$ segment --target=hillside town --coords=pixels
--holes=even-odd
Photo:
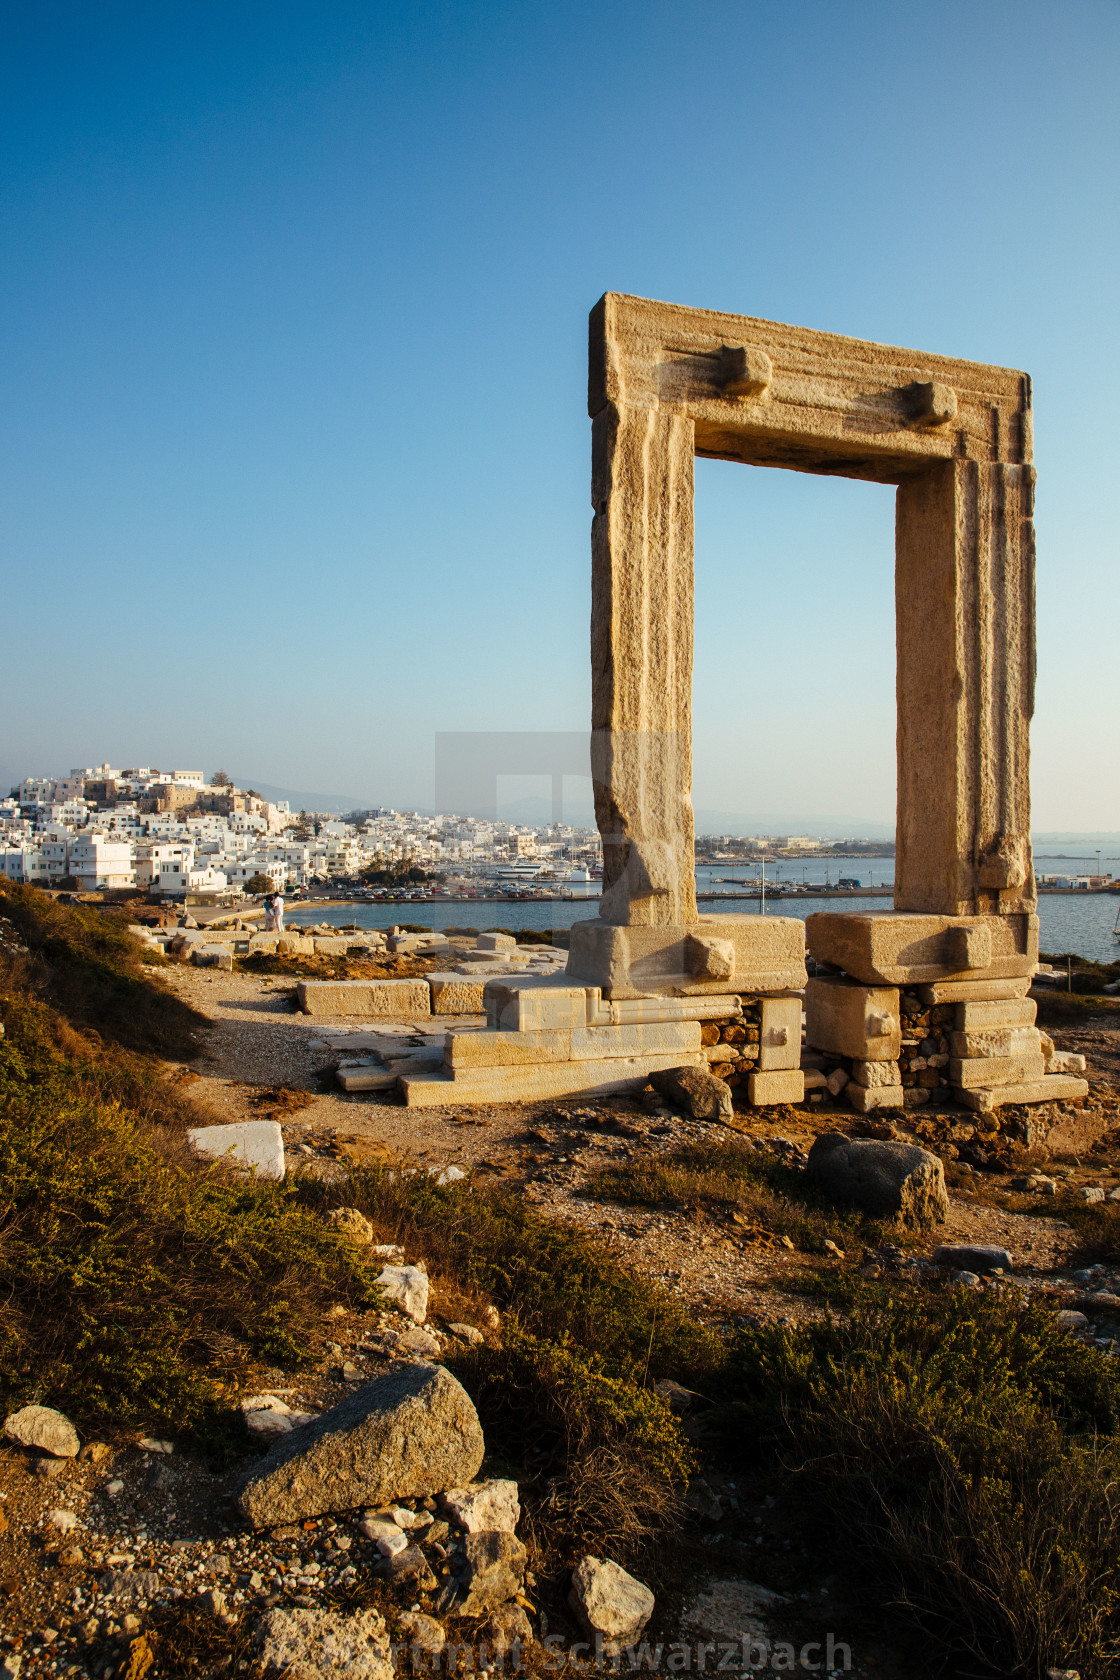
[[[237,894],[263,876],[278,890],[297,894],[327,883],[400,878],[410,873],[417,882],[434,879],[447,894],[476,890],[481,881],[538,883],[581,895],[595,891],[601,868],[601,842],[596,831],[564,825],[522,826],[455,815],[428,815],[382,808],[355,810],[342,817],[329,812],[292,811],[289,805],[237,787],[221,770],[208,780],[202,771],[115,767],[108,763],[71,769],[66,777],[28,776],[0,804],[0,875],[15,883],[93,891],[131,889],[173,898]]]

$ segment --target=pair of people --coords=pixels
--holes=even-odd
[[[280,892],[275,892],[265,897],[265,932],[284,933],[284,900]]]

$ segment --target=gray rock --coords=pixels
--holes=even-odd
[[[1060,1329],[1071,1332],[1079,1332],[1088,1329],[1088,1319],[1084,1313],[1073,1309],[1060,1310],[1056,1315],[1056,1323]]]
[[[99,1589],[102,1596],[121,1602],[134,1602],[153,1599],[160,1589],[160,1577],[157,1572],[150,1570],[133,1570],[127,1571],[109,1570],[101,1578]]]
[[[257,1650],[264,1669],[290,1680],[321,1680],[321,1676],[346,1675],[346,1680],[394,1680],[389,1642],[383,1618],[376,1610],[361,1611],[348,1617],[322,1609],[272,1609],[263,1617],[257,1632]]]
[[[1000,1270],[1008,1273],[1012,1268],[1012,1261],[1009,1251],[996,1245],[942,1244],[937,1247],[932,1255],[933,1264],[956,1270],[965,1270],[984,1275]]]
[[[652,1073],[649,1080],[656,1092],[687,1111],[693,1118],[707,1120],[723,1120],[733,1117],[732,1091],[724,1081],[705,1069],[687,1066]]]
[[[411,1545],[389,1559],[386,1567],[393,1584],[409,1584],[415,1591],[429,1591],[437,1588],[438,1582],[423,1551],[417,1546]]]
[[[690,1391],[672,1379],[664,1378],[654,1383],[654,1391],[673,1413],[678,1415],[687,1412],[691,1405],[692,1395]]]
[[[448,1325],[448,1330],[457,1337],[471,1345],[480,1345],[484,1340],[483,1333],[474,1326],[461,1322],[455,1322]]]
[[[477,1616],[506,1604],[523,1588],[528,1553],[524,1544],[512,1534],[498,1532],[467,1534],[463,1543],[463,1564],[453,1602],[449,1606],[451,1613],[462,1616]]]
[[[443,1507],[459,1526],[471,1533],[492,1532],[514,1533],[520,1516],[517,1481],[494,1479],[478,1483],[470,1487],[449,1489],[443,1496]]]
[[[4,1423],[4,1433],[7,1438],[27,1447],[37,1448],[57,1458],[74,1458],[78,1453],[80,1444],[77,1432],[68,1418],[56,1409],[30,1404],[9,1415]]]
[[[396,1305],[419,1325],[426,1319],[429,1299],[429,1281],[426,1273],[414,1266],[386,1265],[375,1281],[385,1301]]]
[[[342,1235],[347,1236],[356,1246],[365,1247],[372,1245],[375,1233],[371,1222],[356,1208],[343,1206],[331,1210],[327,1216],[328,1222]]]
[[[443,1367],[418,1364],[391,1371],[367,1384],[303,1429],[280,1438],[245,1482],[237,1503],[250,1525],[261,1528],[296,1522],[330,1512],[387,1504],[396,1499],[431,1495],[449,1486],[467,1484],[478,1472],[484,1453],[483,1435],[475,1408],[459,1382]]]
[[[446,1634],[440,1622],[434,1618],[421,1612],[404,1612],[398,1620],[403,1635],[412,1650],[424,1656],[435,1655],[442,1651],[446,1643]]]
[[[922,1225],[941,1222],[948,1216],[949,1206],[942,1163],[936,1156],[917,1146],[889,1140],[852,1139],[841,1133],[825,1133],[814,1142],[805,1168],[806,1178],[839,1203],[852,1205],[876,1217],[898,1217],[909,1223]]]
[[[494,1610],[478,1630],[478,1639],[500,1657],[505,1657],[511,1652],[517,1653],[519,1648],[531,1645],[533,1641],[532,1627],[524,1609],[518,1603],[509,1603]]]
[[[724,1511],[720,1498],[714,1493],[709,1484],[702,1476],[694,1476],[689,1482],[685,1495],[685,1505],[698,1515],[710,1521],[719,1521]]]
[[[971,1270],[963,1269],[953,1274],[951,1281],[955,1286],[970,1288],[979,1288],[981,1283],[980,1275]]]
[[[655,1604],[654,1594],[647,1587],[611,1560],[602,1560],[590,1555],[583,1558],[574,1571],[568,1598],[570,1608],[591,1639],[601,1638],[606,1654],[615,1654],[624,1646],[635,1642],[649,1620]]]
[[[1074,1193],[1083,1201],[1090,1204],[1099,1203],[1105,1201],[1105,1190],[1099,1186],[1082,1186]]]

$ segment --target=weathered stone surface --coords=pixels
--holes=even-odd
[[[433,1590],[438,1586],[438,1581],[423,1551],[417,1545],[411,1545],[388,1559],[388,1575],[395,1584],[406,1585],[414,1591],[424,1592]]]
[[[804,1101],[805,1087],[804,1075],[799,1068],[751,1072],[748,1083],[748,1094],[751,1105],[757,1107],[775,1104],[795,1104]]]
[[[797,1069],[800,1065],[802,1028],[802,999],[799,995],[766,997],[760,1003],[761,1017],[759,1039],[758,1071],[762,1072]]]
[[[487,1646],[501,1658],[507,1656],[531,1645],[533,1641],[532,1626],[526,1613],[519,1603],[513,1602],[496,1608],[479,1628],[478,1637],[482,1645]]]
[[[955,1025],[958,1032],[972,1032],[994,1028],[1032,1027],[1035,1023],[1037,1014],[1037,1003],[1033,998],[1023,997],[957,1003],[955,1015]]]
[[[405,1550],[409,1544],[409,1538],[399,1525],[389,1520],[376,1517],[367,1517],[360,1520],[355,1526],[364,1537],[372,1542],[383,1557],[391,1557]]]
[[[473,1480],[483,1459],[483,1434],[472,1402],[455,1378],[441,1366],[413,1365],[391,1371],[360,1388],[307,1427],[280,1440],[250,1474],[237,1500],[242,1514],[254,1528],[270,1527],[364,1506],[378,1506],[395,1499],[423,1497]]]
[[[951,1058],[948,1067],[950,1084],[963,1090],[1008,1084],[1023,1084],[1043,1079],[1045,1072],[1045,1062],[1040,1052],[1034,1055],[1024,1054],[1013,1057],[1001,1057]]]
[[[901,1084],[865,1086],[853,1079],[845,1087],[845,1094],[853,1109],[861,1114],[883,1109],[896,1109],[904,1107],[904,1093]]]
[[[510,935],[494,932],[482,932],[477,936],[475,949],[478,951],[507,952],[515,950],[517,942],[516,938]]]
[[[492,978],[485,984],[483,996],[489,1029],[511,1032],[527,1032],[581,1028],[588,1023],[588,995],[586,987],[571,984],[565,977],[535,976],[529,977]]]
[[[656,1599],[650,1589],[611,1560],[604,1560],[588,1555],[581,1559],[573,1574],[567,1603],[591,1640],[601,1639],[603,1651],[612,1655],[636,1641],[652,1615]]]
[[[437,972],[426,975],[431,995],[431,1013],[437,1015],[454,1015],[481,1014],[485,1012],[483,997],[485,981],[482,977],[476,979],[450,972]]]
[[[462,1069],[528,1066],[566,1062],[571,1059],[572,1031],[555,1029],[546,1031],[478,1031],[471,1030],[449,1032],[445,1041],[444,1066],[456,1072]]]
[[[38,1405],[28,1405],[8,1415],[3,1426],[6,1438],[26,1447],[39,1449],[58,1459],[74,1458],[78,1453],[80,1445],[78,1433],[68,1418],[62,1413],[52,1408]]]
[[[915,987],[919,999],[926,1007],[944,1003],[967,1003],[985,1001],[1005,1001],[1025,998],[1030,988],[1030,978],[1000,980],[990,979],[977,980],[939,981]]]
[[[640,1091],[653,1072],[680,1065],[687,1059],[679,1052],[665,1054],[565,1062],[541,1065],[460,1069],[451,1078],[446,1072],[436,1077],[402,1076],[400,1083],[408,1107],[426,1107],[459,1103],[472,1104],[539,1101],[569,1095],[598,1096]],[[699,1065],[702,1056],[697,1051],[695,1059]]]
[[[683,1108],[696,1119],[717,1120],[731,1118],[733,1111],[731,1091],[725,1082],[706,1069],[698,1066],[679,1066],[650,1074],[650,1082],[658,1093]]]
[[[385,1016],[404,1020],[430,1014],[430,992],[427,980],[385,979],[354,981],[300,981],[297,986],[297,1006],[306,1014],[316,1016]]]
[[[187,1133],[188,1142],[202,1155],[216,1159],[230,1160],[262,1179],[283,1179],[285,1172],[285,1159],[282,1129],[278,1122],[261,1120],[189,1129]]]
[[[948,1216],[949,1206],[941,1160],[924,1149],[899,1142],[848,1138],[840,1133],[827,1133],[818,1138],[811,1148],[805,1171],[809,1181],[817,1184],[839,1202],[855,1206],[877,1217],[897,1216],[913,1224],[941,1222]]]
[[[102,1596],[120,1603],[135,1603],[141,1600],[152,1600],[159,1594],[162,1584],[159,1574],[155,1570],[133,1569],[129,1570],[108,1570],[100,1578],[99,1589]]]
[[[394,1672],[385,1622],[377,1610],[362,1610],[346,1616],[334,1611],[300,1608],[285,1609],[273,1608],[263,1616],[257,1634],[257,1652],[265,1673],[283,1676],[283,1680],[321,1680],[325,1676],[345,1676],[347,1680],[393,1680]]]
[[[411,1650],[423,1657],[431,1657],[442,1651],[446,1643],[446,1633],[441,1623],[433,1617],[421,1612],[404,1612],[399,1619],[400,1630]]]
[[[633,1025],[596,1026],[572,1030],[570,1055],[573,1060],[605,1059],[617,1056],[688,1055],[700,1051],[700,1021],[638,1023]]]
[[[467,1534],[463,1543],[464,1565],[452,1611],[460,1616],[476,1616],[497,1608],[514,1598],[523,1588],[528,1554],[524,1544],[511,1533],[489,1531]]]
[[[866,1088],[901,1085],[901,1071],[898,1063],[894,1061],[871,1061],[856,1059],[853,1063],[851,1078]]]
[[[862,1060],[897,1061],[901,1051],[901,1032],[898,989],[889,987],[872,987],[837,978],[814,978],[808,981],[805,991],[806,1037],[808,1043],[818,1049]]]
[[[196,944],[190,949],[190,960],[193,966],[232,971],[233,959],[232,953],[228,948],[211,946],[207,947]]]
[[[430,1283],[426,1272],[415,1266],[399,1265],[385,1265],[375,1282],[385,1302],[395,1304],[418,1325],[423,1324],[427,1316],[430,1291]]]
[[[1066,1075],[1079,1076],[1085,1073],[1087,1064],[1085,1056],[1075,1052],[1055,1050],[1046,1061],[1047,1076],[1056,1075]]]
[[[950,1052],[953,1058],[996,1058],[1001,1059],[1038,1056],[1043,1053],[1039,1030],[1033,1026],[1003,1026],[952,1032],[950,1036]]]
[[[974,1245],[957,1243],[939,1245],[934,1251],[932,1258],[934,1264],[956,1270],[969,1270],[981,1276],[998,1270],[1008,1272],[1013,1268],[1009,1250],[995,1245]]]
[[[809,951],[818,960],[834,964],[854,979],[868,985],[906,986],[955,980],[1023,978],[1033,974],[1038,958],[1038,920],[1030,914],[965,917],[884,912],[867,913],[817,912],[806,918],[806,935]]]
[[[341,1088],[347,1092],[364,1092],[374,1090],[388,1090],[395,1086],[399,1077],[396,1067],[370,1063],[359,1066],[338,1068],[336,1078]]]
[[[611,999],[633,998],[652,993],[692,996],[745,992],[768,994],[802,989],[806,979],[803,925],[798,918],[745,915],[716,915],[701,917],[689,924],[621,926],[603,919],[576,922],[571,929],[567,973],[569,981],[578,980],[595,987]]]
[[[490,1531],[514,1534],[520,1515],[517,1481],[502,1479],[493,1479],[467,1487],[448,1489],[443,1496],[444,1507],[453,1520],[461,1527],[471,1533]]]
[[[1088,1082],[1083,1078],[1054,1074],[1048,1074],[1042,1077],[997,1085],[968,1088],[957,1088],[954,1092],[955,1099],[961,1106],[980,1112],[988,1112],[1008,1104],[1030,1104],[1057,1101],[1075,1101],[1088,1096]],[[1058,1147],[1051,1133],[1050,1147]]]

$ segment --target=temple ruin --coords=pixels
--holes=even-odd
[[[1030,379],[1023,373],[755,319],[607,293],[590,314],[589,409],[592,420],[592,774],[605,863],[599,916],[574,925],[565,974],[491,980],[485,991],[489,1031],[449,1033],[445,1069],[465,1102],[638,1089],[653,1072],[715,1061],[702,1022],[745,1023],[740,1040],[751,1104],[799,1101],[805,1096],[801,1009],[808,1049],[844,1060],[852,1104],[861,1110],[904,1106],[901,1058],[906,1021],[951,1004],[951,1044],[933,1089],[971,1109],[1084,1097],[1087,1083],[1056,1062],[1027,995],[1039,952],[1036,894],[1029,836],[1029,737],[1035,662]],[[786,917],[697,913],[692,809],[693,459],[695,455],[896,485],[897,847],[894,911]],[[447,1079],[406,1082],[408,1102],[448,1101]]]

